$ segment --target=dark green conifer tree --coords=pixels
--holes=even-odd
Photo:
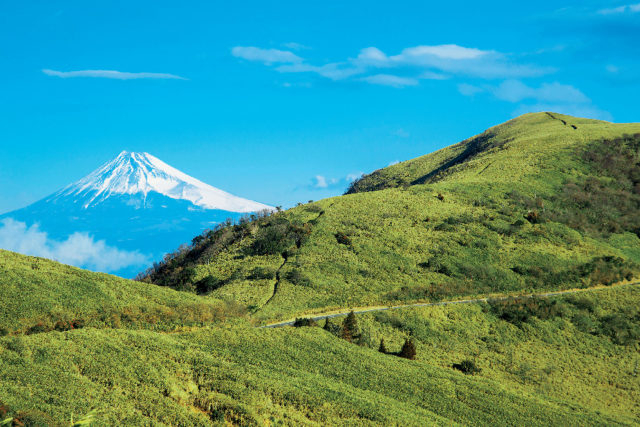
[[[414,344],[412,340],[410,339],[406,339],[404,344],[399,354],[398,353],[399,357],[402,357],[407,359],[414,360],[416,356],[416,349]]]
[[[378,351],[384,354],[388,353],[384,342],[384,338],[381,338],[381,339]]]
[[[353,340],[359,338],[358,327],[356,318],[355,314],[352,310],[344,320],[342,330],[342,338],[350,342],[353,342]]]

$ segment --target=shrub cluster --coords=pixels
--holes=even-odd
[[[469,359],[465,360],[461,361],[463,362],[452,364],[452,368],[460,371],[464,373],[464,374],[471,375],[482,372],[481,371],[481,370],[476,364],[473,360],[467,360]]]
[[[616,233],[631,232],[640,237],[640,134],[635,134],[609,140],[594,141],[578,153],[591,172],[583,178],[565,183],[560,193],[549,200],[554,207],[546,210],[544,202],[540,197],[528,197],[514,191],[508,195],[512,202],[526,210],[525,218],[533,224],[551,220],[565,224],[572,228],[592,234],[605,236]]]

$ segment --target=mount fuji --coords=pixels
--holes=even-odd
[[[0,247],[33,255],[48,256],[73,265],[130,277],[143,270],[151,263],[191,239],[202,231],[228,219],[237,219],[244,215],[273,208],[264,204],[238,197],[200,181],[172,167],[150,154],[123,151],[117,157],[78,181],[27,207],[0,216],[0,227],[18,229],[21,225],[23,233],[9,233],[13,238],[0,234]],[[102,262],[93,258],[114,256],[122,262]],[[32,245],[33,236],[39,236],[36,240],[47,240],[41,244]],[[82,251],[92,252],[88,259]],[[103,256],[99,252],[101,248],[107,253]],[[47,245],[46,250],[39,246]],[[70,241],[79,243],[74,246]]]

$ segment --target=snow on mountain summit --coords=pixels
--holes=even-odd
[[[201,208],[208,209],[216,209],[234,212],[252,212],[274,208],[260,203],[238,197],[200,181],[174,168],[148,153],[140,153],[123,151],[114,159],[75,183],[68,186],[51,196],[50,201],[69,197],[77,199],[83,204],[83,208],[89,208],[97,205],[111,197],[121,195],[140,195],[145,198],[149,193],[154,192],[176,200],[186,200]]]

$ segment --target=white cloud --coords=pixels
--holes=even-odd
[[[598,13],[604,15],[609,15],[627,13],[636,13],[640,12],[640,3],[635,3],[637,4],[633,4],[623,5],[618,7],[612,8],[607,8],[599,10]]]
[[[400,161],[398,160],[393,160],[395,161],[391,161],[388,165],[388,166],[392,166],[400,163]]]
[[[572,86],[555,82],[542,84],[538,87],[531,87],[518,80],[506,80],[497,86],[485,85],[481,87],[470,85],[465,83],[458,85],[459,92],[464,95],[471,96],[481,93],[488,93],[501,100],[513,103],[521,103],[513,114],[518,115],[530,112],[551,111],[580,117],[593,118],[605,120],[612,120],[611,114],[594,106],[590,98],[578,89]]]
[[[552,68],[523,64],[513,64],[506,55],[496,51],[465,47],[454,44],[428,46],[427,45],[405,48],[399,54],[389,56],[375,47],[364,48],[353,62],[359,65],[382,68],[398,67],[423,69],[427,73],[425,78],[430,78],[428,72],[433,73],[435,69],[441,73],[431,74],[442,76],[442,72],[452,74],[472,76],[489,79],[499,78],[539,76],[553,72]]]
[[[541,102],[580,104],[589,103],[590,99],[579,90],[572,86],[558,83],[543,83],[539,88],[534,88],[526,85],[520,81],[516,80],[508,80],[503,82],[497,87],[492,89],[493,94],[499,99],[511,102],[519,102],[526,99],[532,99]]]
[[[359,54],[356,59],[358,62],[365,63],[369,62],[373,63],[378,62],[385,62],[389,60],[385,53],[379,49],[375,47],[369,47],[361,50]]]
[[[373,84],[390,86],[398,88],[418,85],[420,79],[443,80],[456,76],[468,76],[485,79],[534,77],[554,72],[553,68],[514,63],[507,55],[493,50],[485,50],[453,44],[442,45],[423,45],[405,48],[395,55],[388,55],[377,47],[371,46],[360,50],[355,58],[348,58],[341,61],[315,65],[290,51],[252,47],[234,47],[231,52],[234,56],[275,66],[275,70],[282,73],[313,73],[335,81],[348,79],[360,75],[360,80]],[[379,72],[383,69],[401,69],[402,78],[395,73]]]
[[[40,230],[37,225],[28,226],[24,223],[8,218],[0,221],[0,248],[28,255],[52,259],[67,264],[99,271],[114,272],[127,267],[143,266],[149,263],[148,257],[138,252],[125,251],[109,246],[102,240],[96,241],[86,233],[74,233],[61,242],[49,238],[47,233]]]
[[[363,69],[339,63],[331,63],[320,66],[315,66],[303,63],[283,65],[277,67],[276,71],[283,73],[298,73],[309,72],[314,73],[332,80],[342,80],[363,72]]]
[[[308,189],[315,190],[325,190],[323,191],[332,190],[343,190],[348,187],[349,184],[362,176],[363,174],[361,171],[356,173],[351,173],[346,176],[342,178],[330,178],[323,175],[316,175],[313,179],[310,185],[307,186]]]
[[[302,62],[302,58],[296,55],[292,52],[275,49],[264,49],[256,47],[251,47],[235,46],[231,52],[233,56],[251,61],[263,62],[268,65],[275,63],[297,63]]]
[[[188,80],[185,78],[177,75],[164,73],[159,73],[137,72],[139,73],[124,72],[113,70],[88,70],[68,71],[66,72],[48,69],[43,69],[42,72],[47,75],[65,78],[84,77],[103,78],[123,80],[142,79],[169,79]]]
[[[315,187],[318,188],[326,188],[329,186],[325,177],[321,175],[316,175],[315,180],[316,178]]]
[[[436,80],[446,80],[451,78],[451,76],[430,71],[425,71],[418,76],[419,79]]]
[[[364,77],[362,80],[366,81],[372,84],[389,86],[397,88],[400,88],[408,86],[415,86],[419,83],[417,79],[386,74],[377,74],[370,76]]]
[[[404,61],[419,61],[423,58],[436,57],[446,59],[460,60],[467,59],[475,59],[492,53],[492,51],[484,51],[479,49],[463,47],[455,44],[445,44],[447,45],[423,46],[418,46],[404,49],[400,55],[392,57],[391,60]]]
[[[302,50],[311,49],[307,46],[299,43],[294,42],[290,42],[288,43],[284,43],[283,46],[293,50]]]

